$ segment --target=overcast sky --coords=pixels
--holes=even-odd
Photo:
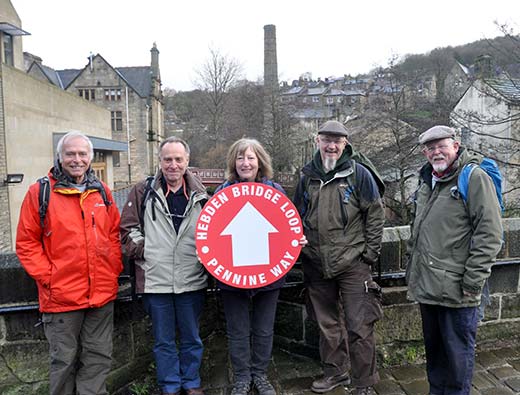
[[[100,54],[114,67],[149,65],[151,44],[155,41],[160,52],[160,66],[163,86],[179,90],[194,90],[195,72],[208,58],[210,46],[237,60],[243,65],[244,77],[253,81],[261,80],[263,72],[263,25],[276,24],[279,80],[294,80],[307,71],[315,78],[367,72],[375,66],[384,65],[393,54],[424,53],[438,47],[459,45],[485,38],[492,38],[501,34],[493,22],[506,23],[520,34],[520,0],[438,0],[434,1],[414,0],[320,0],[85,0],[11,0],[22,21],[22,28],[32,34],[24,37],[24,51],[40,56],[45,64],[56,69],[81,68],[86,65],[89,53]]]

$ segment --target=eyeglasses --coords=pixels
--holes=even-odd
[[[343,137],[324,137],[320,136],[319,138],[320,142],[324,144],[325,145],[333,144],[338,145],[342,144],[345,140]]]
[[[452,146],[449,144],[438,144],[440,145],[436,145],[425,147],[423,149],[424,152],[432,153],[438,150],[443,151]]]

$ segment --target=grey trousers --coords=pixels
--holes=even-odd
[[[113,301],[101,307],[60,313],[44,313],[42,318],[45,334],[49,343],[50,357],[50,395],[104,395],[108,394],[106,387],[106,379],[111,367],[113,320]]]

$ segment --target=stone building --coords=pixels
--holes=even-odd
[[[452,123],[462,129],[461,138],[464,146],[497,160],[503,176],[503,189],[506,206],[517,209],[520,205],[520,191],[518,182],[520,162],[520,80],[503,77],[485,76],[475,79],[458,102],[450,115]]]
[[[30,75],[57,86],[82,98],[105,108],[110,111],[112,138],[128,144],[128,151],[113,156],[114,179],[115,187],[125,186],[140,180],[150,174],[154,174],[157,167],[158,145],[164,137],[164,109],[159,66],[159,52],[154,42],[151,52],[151,66],[129,67],[114,67],[101,55],[91,55],[84,69],[55,70],[42,64],[41,59],[27,53],[25,58],[33,58],[27,71]]]
[[[10,0],[0,0],[0,51],[2,55],[0,66],[0,252],[13,250],[16,230],[21,203],[29,186],[49,170],[56,155],[56,143],[65,131],[78,130],[88,135],[93,142],[95,155],[93,166],[108,185],[113,186],[112,158],[114,153],[127,150],[126,144],[111,140],[110,119],[110,112],[60,88],[27,75],[25,71],[21,35],[30,34],[21,29],[21,22]],[[22,174],[24,180],[19,182]],[[17,178],[18,183],[12,183]]]

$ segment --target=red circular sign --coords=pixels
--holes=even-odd
[[[214,195],[203,208],[196,225],[196,244],[199,257],[206,268],[217,280],[234,287],[251,289],[265,286],[282,278],[294,264],[299,255],[301,248],[299,241],[303,235],[301,219],[296,208],[284,194],[272,187],[261,183],[248,183],[233,184]]]

